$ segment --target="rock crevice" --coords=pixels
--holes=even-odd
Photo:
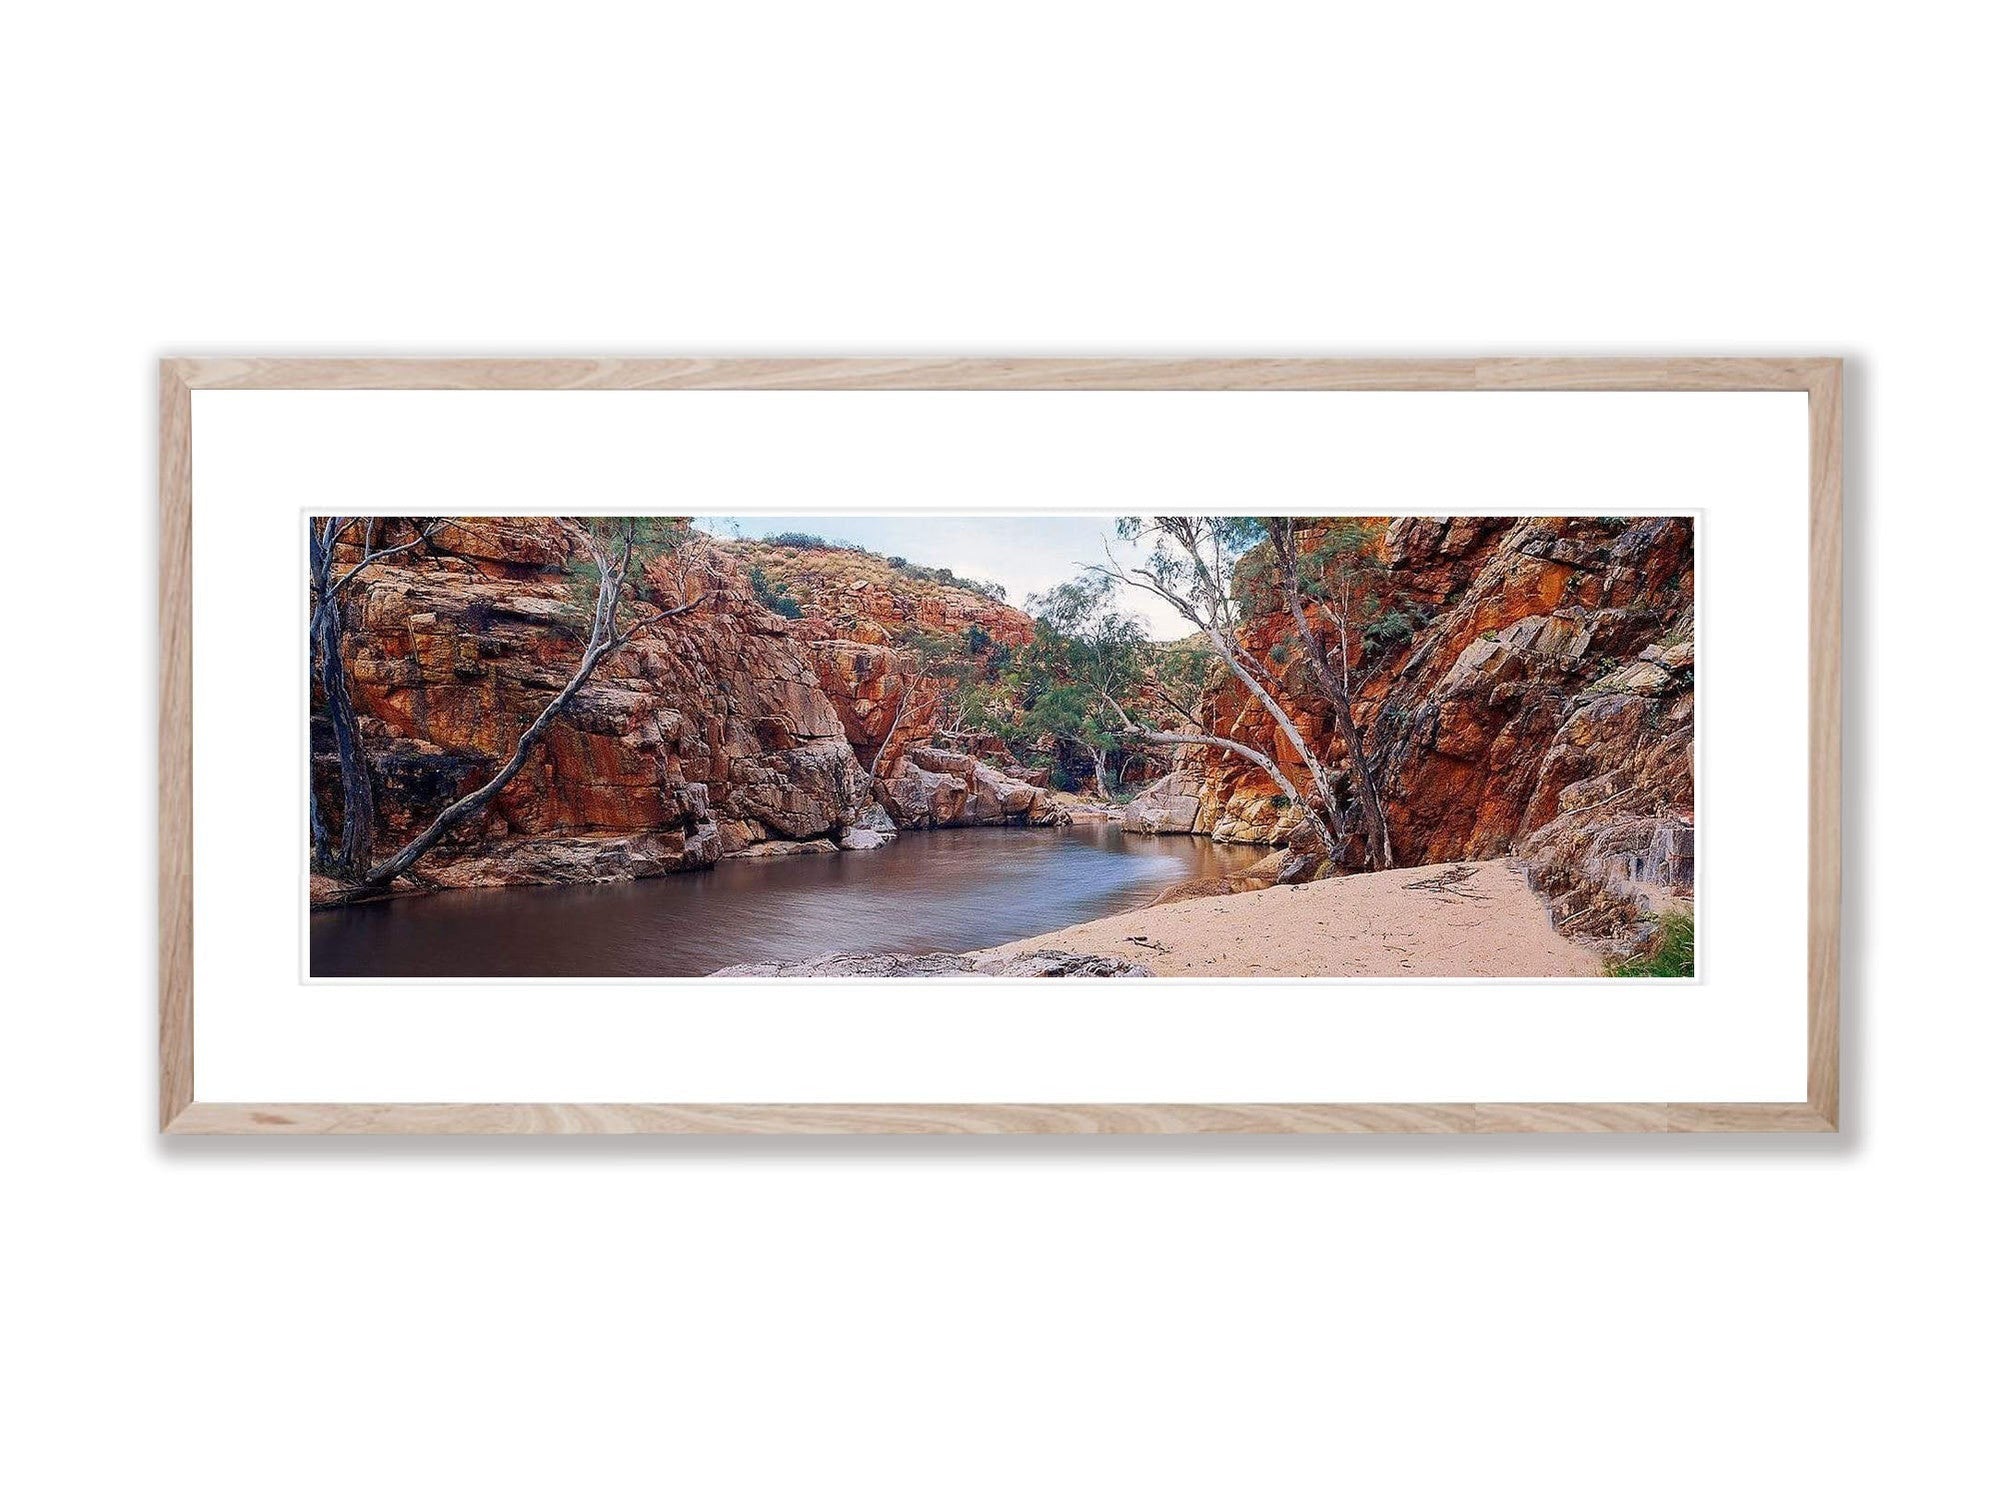
[[[1385,590],[1410,625],[1398,641],[1369,643],[1354,704],[1400,866],[1518,856],[1568,934],[1613,947],[1643,938],[1657,912],[1690,895],[1693,880],[1694,564],[1692,523],[1687,518],[1409,518],[1381,524],[1378,545]],[[1276,785],[1241,758],[1197,747],[1125,810],[1126,828],[1276,844],[1290,839],[1300,815]],[[1288,620],[1274,613],[1247,621],[1244,642],[1273,668],[1284,708],[1314,730],[1314,748],[1338,770],[1346,765],[1325,708],[1296,662],[1283,661]],[[1291,769],[1289,748],[1256,704],[1226,678],[1210,688],[1202,710]],[[1360,868],[1358,844],[1333,853],[1336,867]]]

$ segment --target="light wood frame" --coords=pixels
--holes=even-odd
[[[159,1123],[171,1134],[920,1133],[1194,1133],[1833,1132],[1839,1125],[1840,772],[1842,365],[1837,358],[1050,359],[165,358],[160,373]],[[193,1066],[191,392],[196,389],[582,389],[1660,391],[1803,391],[1809,400],[1809,835],[1805,1102],[1088,1104],[618,1104],[252,1103],[196,1101]]]

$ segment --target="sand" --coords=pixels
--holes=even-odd
[[[1158,976],[1517,977],[1602,976],[1602,957],[1558,934],[1545,907],[1517,868],[1501,860],[1356,875],[1236,895],[1208,896],[1098,920],[986,951],[1004,958],[1041,947],[1145,962]]]

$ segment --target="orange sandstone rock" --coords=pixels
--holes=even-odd
[[[1688,519],[1472,518],[1382,522],[1379,552],[1392,601],[1419,621],[1408,640],[1366,651],[1354,708],[1384,801],[1396,862],[1403,867],[1520,854],[1571,934],[1613,942],[1692,886],[1694,575],[1692,527]],[[1141,804],[1138,814],[1238,842],[1282,842],[1290,836],[1298,815],[1281,790],[1241,758],[1200,747],[1182,754],[1168,792]],[[1345,756],[1302,663],[1281,650],[1291,622],[1274,612],[1247,620],[1241,638],[1272,670],[1281,704],[1307,727],[1314,751],[1340,770]],[[1297,757],[1257,704],[1230,678],[1213,683],[1201,706],[1219,732],[1248,740],[1294,771]],[[1358,841],[1337,852],[1337,864],[1358,868]],[[1199,787],[1191,817],[1185,811],[1190,783]]]
[[[907,669],[889,642],[905,617],[935,629],[980,627],[995,642],[1030,637],[1027,617],[972,592],[881,580],[835,590],[796,622],[775,615],[753,596],[743,545],[695,539],[675,561],[688,577],[655,563],[641,585],[661,605],[701,596],[702,607],[661,625],[606,660],[477,824],[463,829],[415,868],[419,884],[454,886],[628,878],[696,867],[771,841],[805,844],[858,831],[892,833],[863,769],[882,748]],[[595,584],[570,537],[554,519],[455,520],[431,544],[383,561],[358,578],[346,597],[348,674],[377,793],[376,851],[384,855],[421,830],[443,806],[486,781],[578,665]],[[923,821],[1034,821],[1046,813],[985,766],[951,774],[964,796],[948,818],[929,805],[916,814]],[[315,723],[314,772],[322,807],[338,822],[337,766],[324,723]],[[881,762],[887,772],[932,735],[934,714],[910,712]]]

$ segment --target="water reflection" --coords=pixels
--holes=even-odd
[[[961,829],[908,833],[884,849],[844,855],[725,861],[712,870],[636,882],[582,886],[461,891],[313,914],[311,921],[311,973],[323,977],[657,977],[702,975],[735,963],[803,959],[834,951],[953,952],[991,946],[1143,906],[1172,884],[1243,868],[1266,850],[1226,846],[1191,837],[1127,837],[1110,825],[1081,825],[1064,829]]]

